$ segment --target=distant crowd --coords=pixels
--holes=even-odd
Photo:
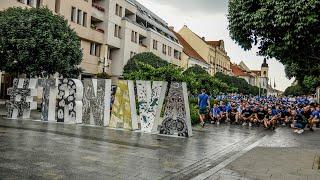
[[[314,98],[311,96],[289,97],[279,97],[267,96],[263,97],[255,96],[250,96],[234,94],[211,97],[207,95],[205,90],[202,90],[201,94],[199,94],[198,99],[199,113],[200,123],[203,128],[206,124],[206,122],[210,122],[212,124],[228,123],[252,127],[257,127],[261,126],[267,129],[275,130],[278,126],[287,126],[293,129],[295,133],[302,134],[306,128],[313,132],[315,128],[320,128],[320,105],[316,103]],[[210,104],[210,99],[214,98],[218,103]]]

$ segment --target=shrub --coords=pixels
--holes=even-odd
[[[97,78],[100,79],[109,79],[112,77],[110,75],[105,72],[97,74]]]
[[[198,65],[194,65],[196,66],[193,66],[184,71],[184,73],[182,74],[188,75],[192,73],[194,74],[201,75],[199,74],[204,75],[210,76],[209,75],[209,74],[205,69]]]
[[[151,52],[147,52],[145,53],[141,53],[134,56],[130,59],[129,59],[127,63],[124,67],[124,74],[128,74],[137,71],[139,71],[141,67],[139,64],[140,63],[147,64],[155,68],[159,68],[161,67],[170,65],[168,62],[162,59]]]

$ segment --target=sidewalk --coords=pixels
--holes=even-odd
[[[0,152],[0,173],[3,179],[11,178],[22,179],[29,177],[36,179],[137,179],[234,179],[316,179],[320,176],[316,157],[320,154],[320,128],[313,132],[306,131],[303,135],[297,135],[287,128],[278,128],[275,132],[267,131],[257,128],[223,125],[218,126],[209,125],[204,128],[194,127],[194,137],[188,138],[175,138],[166,136],[154,135],[105,128],[80,125],[71,125],[56,123],[45,123],[37,121],[23,120],[7,120],[0,117]]]
[[[3,116],[7,115],[6,114],[6,109],[5,104],[6,100],[0,99],[0,117]]]

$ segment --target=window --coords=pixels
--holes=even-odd
[[[61,0],[55,0],[55,12],[58,13],[60,12],[60,8]]]
[[[137,43],[137,36],[138,36],[137,32],[133,31],[132,30],[131,37],[131,41],[135,43]]]
[[[83,22],[82,23],[84,27],[87,27],[87,13],[85,12],[83,12]]]
[[[137,53],[131,51],[130,54],[130,58],[131,58],[137,54]]]
[[[100,57],[100,54],[101,44],[95,43],[96,42],[91,42],[90,47],[90,55],[96,56]]]
[[[116,9],[115,14],[118,16],[122,17],[122,8],[123,10],[122,6],[121,6],[117,4],[116,5]]]
[[[119,12],[119,16],[122,17],[122,7],[120,6]]]
[[[119,6],[120,5],[116,4],[116,9],[115,14],[118,15],[119,13]]]
[[[135,41],[137,44],[138,35],[137,31],[136,33],[135,31]]]
[[[114,34],[115,37],[121,38],[121,26],[115,25]]]
[[[72,7],[71,14],[71,21],[74,22],[75,22],[76,16],[76,8],[74,7]]]
[[[37,0],[36,3],[36,8],[40,8],[40,7],[42,4],[42,0]]]
[[[162,49],[163,54],[166,54],[167,50],[166,52],[166,45],[163,44]]]
[[[81,23],[82,15],[82,10],[78,9],[77,13],[78,11],[77,16],[77,24],[81,25],[82,21]]]
[[[153,40],[153,49],[157,50],[158,44],[159,43],[155,40]]]
[[[121,38],[121,26],[119,26],[118,33],[118,38],[122,39]]]
[[[32,6],[33,2],[33,0],[27,0],[26,3],[27,5]]]
[[[181,60],[181,52],[177,50],[174,50],[174,58]]]
[[[172,48],[168,46],[168,55],[171,56],[171,54]]]

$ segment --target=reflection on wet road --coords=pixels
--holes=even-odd
[[[3,179],[9,178],[26,179],[115,179],[187,179],[192,178],[218,167],[225,162],[251,146],[276,147],[290,147],[319,148],[319,130],[314,133],[307,132],[302,136],[294,135],[289,129],[280,128],[275,132],[263,131],[262,129],[223,125],[219,127],[209,126],[203,129],[194,127],[194,138],[175,138],[164,136],[135,133],[133,132],[112,130],[104,128],[76,125],[52,124],[30,121],[17,121],[0,119],[0,174]]]

